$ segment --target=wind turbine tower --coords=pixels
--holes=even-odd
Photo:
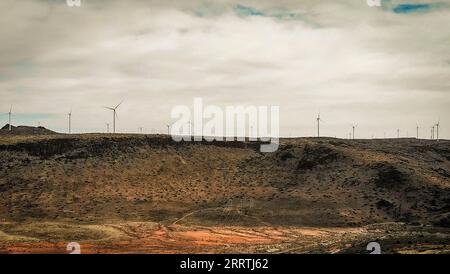
[[[70,112],[68,114],[68,131],[70,135],[71,133],[71,123],[72,109],[70,109]]]
[[[435,124],[436,128],[436,140],[439,141],[439,133],[440,121],[439,119],[436,125]]]
[[[416,124],[416,138],[419,139],[419,126],[420,125]]]
[[[317,118],[316,117],[317,121],[317,137],[320,137],[320,121],[321,121],[320,117],[320,113],[319,111]]]
[[[352,138],[354,141],[355,137],[355,128],[356,128],[358,124],[354,125],[352,125],[352,134],[353,134]]]
[[[113,111],[113,133],[116,133],[116,126],[115,128],[116,121],[116,117],[118,117],[116,111],[119,106],[123,103],[123,101],[121,102],[116,106],[114,107],[105,107],[105,108]]]
[[[8,122],[9,126],[9,130],[10,132],[12,128],[11,127],[11,122],[12,108],[12,104],[10,107],[10,111],[8,112],[9,120],[9,124]]]

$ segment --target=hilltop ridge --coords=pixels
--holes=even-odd
[[[41,126],[36,127],[30,126],[22,126],[24,125],[19,126],[15,126],[11,125],[11,130],[9,130],[9,124],[4,125],[0,130],[0,135],[48,135],[59,134],[46,128]]]

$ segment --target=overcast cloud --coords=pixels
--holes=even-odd
[[[441,137],[450,138],[450,9],[446,2],[412,1],[406,7],[404,1],[384,1],[382,8],[368,7],[366,0],[244,1],[166,1],[81,0],[81,7],[68,7],[65,0],[1,0],[0,8],[0,112],[5,113],[13,103],[14,124],[41,124],[51,129],[66,132],[67,112],[73,107],[73,129],[78,132],[105,131],[107,122],[111,123],[112,115],[102,106],[113,106],[125,100],[118,113],[120,131],[137,132],[139,127],[164,132],[173,106],[183,104],[192,105],[194,97],[202,97],[206,103],[220,105],[280,105],[281,135],[315,135],[315,117],[320,110],[324,122],[322,132],[327,136],[347,137],[352,123],[358,123],[357,138],[396,136],[396,129],[400,128],[403,136],[415,136],[416,121],[420,124],[422,137],[429,137],[431,125],[441,119]],[[0,121],[5,124],[8,116],[2,115]]]

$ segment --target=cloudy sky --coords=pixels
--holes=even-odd
[[[67,113],[73,108],[73,130],[77,132],[105,132],[107,122],[111,124],[112,114],[102,107],[115,105],[125,100],[119,111],[118,129],[122,132],[137,132],[141,126],[148,132],[165,130],[165,125],[171,122],[170,113],[174,105],[192,105],[194,97],[202,97],[207,105],[280,105],[280,130],[282,135],[310,136],[315,134],[315,118],[320,110],[323,120],[322,133],[329,136],[348,137],[352,123],[358,123],[357,138],[396,136],[396,129],[400,128],[402,136],[415,136],[416,123],[420,124],[422,137],[430,137],[430,127],[441,118],[441,136],[450,139],[450,1],[383,1],[382,7],[368,7],[366,0],[276,0],[246,0],[236,1],[214,0],[150,0],[81,0],[81,7],[68,7],[65,0],[1,0],[0,7],[0,113],[6,113],[13,104],[13,124],[41,125],[63,132],[67,130]],[[7,123],[7,115],[1,115],[0,123]]]

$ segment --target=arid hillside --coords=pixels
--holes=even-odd
[[[374,223],[401,222],[417,225],[422,224],[444,227],[450,226],[450,142],[408,139],[366,140],[346,140],[327,138],[282,139],[278,152],[263,154],[259,152],[259,144],[238,142],[202,143],[190,142],[176,143],[166,136],[152,135],[122,135],[88,134],[84,135],[0,136],[0,219],[4,221],[63,221],[87,224],[128,221],[139,222],[155,222],[166,224],[217,226],[223,225],[260,226],[357,227]]]
[[[13,138],[18,135],[26,136],[35,135],[56,135],[59,134],[46,128],[41,126],[37,127],[27,126],[15,126],[11,125],[11,130],[9,130],[9,124],[7,124],[1,128],[0,129],[0,136],[10,136]]]

